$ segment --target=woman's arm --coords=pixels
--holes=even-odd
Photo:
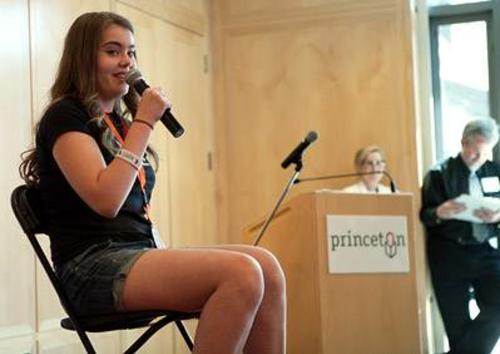
[[[96,141],[89,135],[79,132],[67,132],[58,137],[54,144],[53,155],[60,169],[71,186],[84,202],[97,213],[105,217],[112,218],[116,216],[127,197],[137,176],[137,170],[125,161],[117,157],[107,166]],[[154,125],[168,106],[168,101],[157,89],[148,89],[144,93],[137,112],[136,117],[146,121]],[[151,134],[151,129],[146,124],[132,123],[122,148],[131,152],[139,157],[143,156]]]

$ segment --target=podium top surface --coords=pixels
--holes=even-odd
[[[273,219],[272,224],[277,220],[285,218],[290,215],[293,210],[300,214],[312,210],[317,211],[320,204],[327,209],[333,208],[338,210],[342,210],[341,214],[370,214],[373,210],[377,209],[384,214],[388,211],[392,211],[388,214],[398,214],[403,211],[408,215],[413,213],[412,207],[414,202],[413,193],[393,193],[389,194],[361,193],[351,193],[335,190],[322,189],[296,195],[288,199],[281,205]],[[243,230],[244,234],[252,234],[258,231],[268,216],[264,215],[255,221],[245,226]]]
[[[413,196],[413,193],[409,192],[384,193],[360,193],[346,192],[341,190],[337,190],[333,189],[323,188],[324,189],[319,189],[309,193],[316,194],[331,194],[352,195],[373,196],[388,196],[392,197],[399,196]],[[308,193],[304,193],[304,194],[308,194]]]

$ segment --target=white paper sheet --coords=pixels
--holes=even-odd
[[[485,223],[474,215],[474,210],[482,208],[488,209],[494,212],[500,211],[500,198],[486,197],[477,197],[466,194],[462,194],[454,200],[467,206],[465,210],[459,213],[455,214],[452,218],[471,222],[480,223]]]

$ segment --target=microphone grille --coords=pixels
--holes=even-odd
[[[143,77],[142,76],[141,72],[137,69],[133,68],[128,72],[126,77],[126,81],[129,86],[133,86],[134,82],[139,79]]]
[[[310,131],[307,135],[305,139],[307,142],[311,143],[317,140],[319,136],[317,132],[315,131]]]

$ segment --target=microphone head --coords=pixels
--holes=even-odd
[[[315,141],[319,136],[317,132],[315,131],[310,131],[307,135],[305,139],[306,142],[311,143]]]
[[[143,77],[141,73],[138,69],[134,68],[128,72],[125,80],[129,86],[133,86],[135,82],[139,79],[143,78]]]

